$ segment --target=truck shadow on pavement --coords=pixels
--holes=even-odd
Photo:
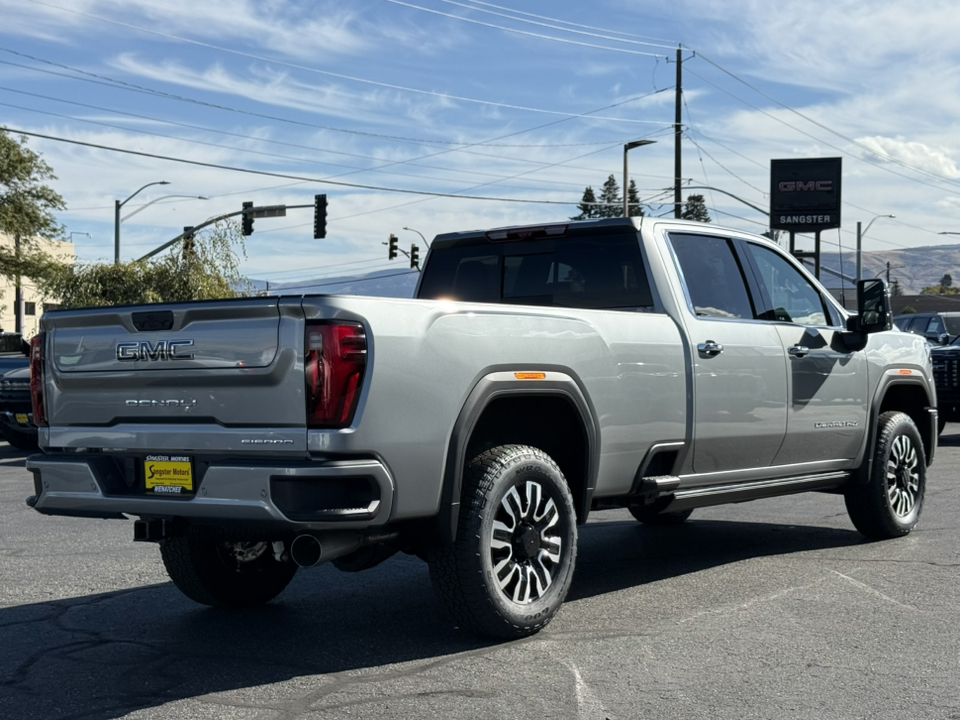
[[[4,441],[0,438],[0,466],[11,467],[25,467],[25,461],[28,456],[38,452],[36,449],[32,450],[23,450],[15,448]]]
[[[241,708],[300,715],[337,693],[351,694],[354,684],[400,678],[455,661],[461,654],[498,648],[499,644],[476,639],[448,628],[433,597],[425,564],[409,556],[397,556],[379,567],[358,575],[343,574],[328,566],[300,572],[282,596],[265,607],[239,611],[214,610],[191,603],[169,583],[0,609],[0,717],[21,720],[75,718],[106,720],[188,699],[223,693],[209,700]],[[764,556],[783,555],[863,543],[854,531],[747,522],[691,521],[677,528],[649,528],[632,521],[591,523],[581,528],[579,564],[569,600],[582,600],[668,578]],[[386,667],[346,682],[335,673],[386,666],[413,661],[411,668]],[[169,710],[190,717],[195,705]]]

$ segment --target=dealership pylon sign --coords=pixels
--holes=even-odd
[[[771,190],[770,229],[783,230],[793,233],[815,233],[826,229],[839,228],[841,223],[841,183],[842,158],[793,159],[771,160]]]

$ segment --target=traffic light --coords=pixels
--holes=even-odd
[[[185,226],[183,229],[183,245],[182,250],[184,259],[185,259],[193,254],[195,250],[195,241],[194,226]]]
[[[251,212],[254,206],[254,202],[243,202],[242,205],[244,212],[242,219],[242,233],[244,236],[248,236],[252,234],[254,230],[253,226],[254,224],[254,219]]]
[[[327,195],[323,194],[317,194],[315,197],[314,210],[315,208],[314,225],[314,238],[319,239],[327,237],[326,236]]]
[[[392,260],[398,257],[398,237],[392,234],[389,237],[389,250],[388,259]]]
[[[411,269],[419,269],[419,249],[417,245],[413,244],[412,243],[410,253],[410,265]]]

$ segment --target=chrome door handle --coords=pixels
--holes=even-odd
[[[700,354],[710,356],[715,356],[719,354],[724,350],[722,345],[711,340],[706,341],[706,342],[698,344],[697,349]]]
[[[808,347],[797,344],[788,348],[788,353],[792,356],[796,357],[801,358],[809,354],[810,350]]]

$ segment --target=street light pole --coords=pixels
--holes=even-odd
[[[417,233],[422,239],[427,249],[431,248],[430,247],[429,243],[421,232],[415,229],[404,226],[403,229],[409,231]]]
[[[121,222],[122,222],[142,211],[151,205],[165,199],[174,198],[182,198],[202,200],[207,200],[210,198],[203,196],[195,196],[179,194],[172,194],[170,195],[160,196],[138,207],[130,213],[120,218]]]
[[[890,214],[881,214],[873,217],[868,223],[865,229],[861,231],[861,222],[857,221],[856,260],[856,278],[858,282],[862,279],[862,240],[875,220],[881,218],[887,218],[894,219],[896,215]]]
[[[623,149],[623,201],[624,217],[629,217],[629,209],[628,190],[629,182],[628,159],[628,151],[634,148],[655,143],[657,141],[649,140],[639,140],[624,144]]]
[[[144,189],[153,185],[162,185],[171,184],[167,181],[157,181],[148,183],[137,190],[123,201],[115,200],[115,264],[119,264],[120,260],[120,224],[121,222],[120,213],[121,207]]]

